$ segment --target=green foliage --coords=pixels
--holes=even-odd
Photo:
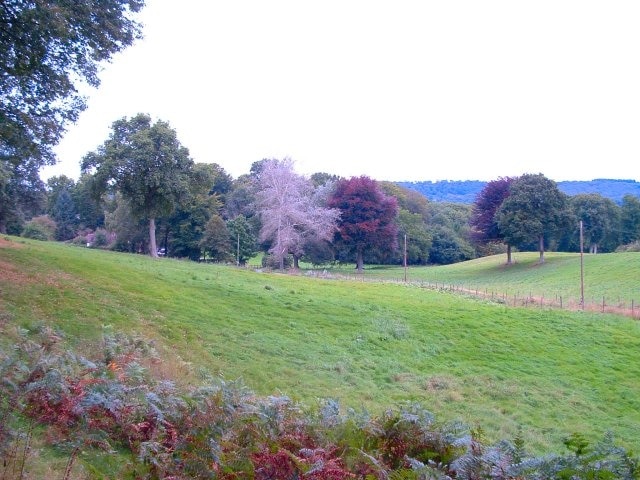
[[[377,417],[386,406],[407,400],[423,402],[446,423],[457,419],[482,426],[489,443],[521,433],[526,446],[537,453],[553,450],[564,451],[562,440],[571,431],[581,431],[592,444],[610,428],[622,444],[631,448],[637,443],[638,403],[637,322],[627,318],[588,312],[557,311],[537,308],[516,308],[419,287],[420,275],[442,282],[445,274],[466,286],[475,275],[490,285],[506,285],[525,291],[549,285],[573,289],[580,268],[577,254],[551,254],[544,266],[535,265],[535,254],[517,254],[515,266],[505,267],[503,258],[482,259],[446,267],[410,268],[409,277],[416,284],[398,285],[283,275],[170,260],[155,263],[144,257],[13,238],[0,249],[1,274],[3,334],[0,343],[9,352],[13,341],[13,324],[28,327],[43,323],[57,326],[84,351],[95,351],[100,342],[100,325],[108,323],[125,332],[142,332],[153,338],[166,360],[154,367],[180,380],[194,382],[203,370],[228,379],[242,378],[259,395],[285,394],[298,401],[313,405],[319,396],[331,395],[347,408],[366,409]],[[636,264],[640,259],[634,254],[606,254],[585,257],[588,287],[628,294],[637,290]],[[369,268],[364,275],[372,279],[379,275],[401,276],[402,269]]]
[[[3,99],[0,115],[0,161],[11,160],[15,165],[33,158],[40,165],[53,164],[55,159],[52,148],[59,140],[68,124],[75,121],[85,106],[84,99],[77,90],[77,82],[85,82],[92,86],[99,86],[98,72],[99,64],[133,43],[140,35],[141,25],[133,19],[131,13],[139,11],[144,5],[143,0],[107,0],[102,2],[80,1],[71,4],[62,1],[32,2],[21,0],[7,0],[0,11],[0,22],[3,26],[3,33],[0,37],[0,95]]]
[[[232,250],[231,236],[226,224],[220,215],[215,215],[210,218],[205,227],[205,231],[200,243],[201,248],[203,249],[207,257],[215,261],[226,261],[230,260],[234,257]]]
[[[91,457],[80,458],[80,451],[128,457],[117,473],[119,477],[140,476],[150,479],[173,478],[307,478],[315,480],[344,480],[351,478],[429,478],[490,479],[587,478],[638,478],[638,460],[608,437],[587,453],[578,435],[573,436],[581,450],[570,456],[531,457],[508,440],[489,445],[480,428],[470,430],[459,424],[441,425],[420,403],[404,402],[377,415],[349,410],[345,414],[335,400],[327,400],[314,411],[305,410],[285,396],[258,397],[241,383],[214,379],[187,389],[180,389],[173,383],[156,379],[140,363],[157,358],[156,348],[140,336],[126,336],[108,327],[102,331],[102,350],[89,359],[64,348],[62,335],[46,328],[32,332],[21,331],[15,349],[0,362],[3,424],[0,428],[0,451],[4,457],[4,468],[20,472],[38,457],[27,458],[26,447],[20,455],[15,445],[21,445],[19,417],[37,422],[44,431],[43,439],[68,453],[63,478],[69,478],[76,462],[89,462]],[[112,476],[116,472],[105,471],[98,474]]]
[[[40,217],[35,217],[25,224],[22,234],[23,237],[28,238],[47,241],[54,240],[56,229],[56,222],[47,216],[38,216]]]
[[[157,256],[155,233],[155,219],[169,214],[174,211],[179,201],[189,190],[190,172],[193,166],[188,150],[179,143],[176,132],[166,122],[158,121],[152,125],[150,115],[139,114],[131,119],[123,118],[113,123],[111,136],[97,150],[86,155],[82,162],[82,173],[93,173],[92,184],[97,197],[111,190],[119,191],[128,204],[134,217],[138,219],[147,219],[149,223],[150,255]]]
[[[559,190],[556,183],[540,174],[525,174],[511,182],[509,195],[502,203],[496,213],[498,228],[501,234],[507,243],[514,246],[537,240],[539,244],[540,261],[544,262],[544,239],[553,238],[567,226],[570,220],[570,216],[567,206],[567,196]]]
[[[640,200],[639,196],[625,195],[622,202],[621,209],[621,239],[623,244],[628,244],[640,240]]]
[[[234,252],[237,260],[240,265],[244,265],[249,259],[254,257],[258,250],[257,241],[257,232],[255,227],[243,214],[227,221],[227,229],[230,235],[229,241],[231,245],[235,246]]]

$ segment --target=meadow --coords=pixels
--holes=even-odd
[[[100,345],[103,325],[152,340],[163,360],[153,367],[155,375],[191,385],[210,375],[243,382],[259,395],[287,395],[310,410],[326,399],[337,399],[343,408],[380,412],[389,406],[409,401],[421,403],[442,422],[459,421],[481,428],[490,441],[521,436],[531,452],[563,451],[563,440],[574,431],[594,440],[611,430],[621,445],[631,447],[640,444],[640,366],[636,359],[640,344],[640,327],[637,321],[623,316],[584,311],[515,307],[463,294],[424,288],[417,283],[365,282],[334,278],[327,279],[165,259],[159,259],[7,237],[0,239],[0,347],[8,352],[20,328],[32,331],[45,324],[59,331],[69,346],[90,357]],[[446,267],[411,268],[412,280],[474,283],[492,288],[554,289],[575,294],[575,256],[549,254],[546,265],[535,266],[519,253],[516,265],[506,269],[502,255]],[[589,288],[594,292],[632,297],[640,269],[638,254],[608,254],[587,258]],[[391,278],[403,269],[369,269],[365,275]]]

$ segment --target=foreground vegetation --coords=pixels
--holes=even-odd
[[[529,453],[566,452],[565,439],[574,433],[593,445],[610,430],[616,442],[629,448],[639,443],[640,401],[637,379],[640,373],[635,357],[640,343],[638,323],[628,318],[590,313],[516,308],[411,286],[314,279],[241,270],[225,267],[121,254],[6,237],[0,249],[0,265],[2,351],[6,354],[32,334],[50,329],[63,339],[56,342],[100,364],[104,349],[103,325],[152,343],[157,353],[145,366],[154,378],[175,380],[185,391],[213,376],[231,382],[240,379],[259,396],[288,397],[295,407],[308,412],[337,400],[345,416],[348,408],[368,411],[378,420],[389,407],[397,414],[399,405],[418,404],[435,414],[441,425],[460,420],[488,445],[501,439],[518,440]]]

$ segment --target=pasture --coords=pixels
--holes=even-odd
[[[575,431],[595,440],[609,430],[627,448],[640,444],[640,365],[636,360],[640,345],[640,324],[631,318],[585,311],[511,307],[504,304],[408,284],[312,278],[167,259],[158,259],[6,237],[0,240],[0,349],[10,349],[18,327],[31,330],[46,324],[62,332],[68,345],[89,356],[100,346],[102,325],[153,340],[163,357],[153,374],[190,385],[209,375],[241,380],[256,393],[286,395],[312,409],[322,399],[338,399],[343,407],[376,412],[406,401],[423,403],[441,422],[458,421],[481,427],[490,441],[522,435],[530,451],[561,451],[563,438]],[[533,266],[519,253],[516,265],[505,269],[499,256],[446,267],[410,269],[411,279],[479,284],[488,288],[544,289],[575,293],[575,257],[549,253],[547,265]],[[586,262],[592,289],[623,297],[633,295],[640,268],[637,254],[595,255]],[[393,269],[368,269],[367,275],[393,275]]]

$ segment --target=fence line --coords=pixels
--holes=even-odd
[[[599,299],[586,299],[583,306],[579,299],[564,297],[556,293],[550,296],[543,294],[535,297],[530,291],[526,293],[517,291],[513,293],[501,292],[467,285],[441,282],[415,281],[406,281],[402,278],[395,278],[387,279],[361,274],[337,274],[324,271],[307,271],[307,276],[365,282],[409,284],[429,289],[463,294],[485,299],[511,306],[520,306],[538,308],[554,308],[568,310],[581,310],[604,313],[612,313],[640,319],[640,305],[632,298],[628,303],[620,298],[616,300],[603,297]]]

